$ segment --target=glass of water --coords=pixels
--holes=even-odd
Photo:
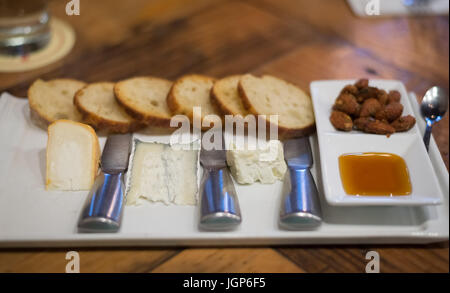
[[[50,26],[49,28],[50,15],[48,11],[48,0],[0,0],[0,54],[15,55],[25,55],[43,48],[47,45],[50,39]]]

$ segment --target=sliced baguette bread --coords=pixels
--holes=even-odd
[[[241,75],[235,75],[226,77],[215,82],[213,87],[211,91],[211,98],[218,107],[222,112],[223,114],[230,115],[241,115],[244,117],[249,114],[245,107],[239,95],[238,86]]]
[[[173,82],[167,80],[148,76],[150,77],[136,77],[121,81],[115,84],[114,91],[117,101],[121,104],[130,115],[143,122],[151,126],[164,127],[170,127],[170,122],[172,115],[166,101],[169,92]]]
[[[46,172],[46,190],[90,190],[94,182],[99,166],[100,150],[98,138],[94,130],[88,125],[68,120],[57,120],[48,127],[47,157]]]
[[[244,105],[249,112],[256,115],[267,115],[266,120],[269,125],[269,115],[278,115],[278,130],[281,138],[299,137],[311,134],[315,128],[315,120],[311,98],[296,86],[278,78],[268,75],[263,76],[259,78],[249,74],[247,74],[240,79],[238,87],[239,93]]]
[[[173,114],[179,114],[188,116],[192,124],[194,119],[199,119],[202,124],[202,128],[205,129],[210,128],[204,125],[209,125],[212,127],[217,120],[213,118],[209,119],[205,119],[205,116],[210,115],[217,115],[216,119],[221,117],[220,113],[216,106],[212,102],[210,98],[210,92],[216,79],[207,76],[199,75],[185,75],[176,81],[173,85],[167,97],[167,103]],[[194,117],[193,107],[201,107],[201,117]]]
[[[133,131],[141,127],[142,123],[130,116],[119,104],[116,100],[114,94],[114,83],[110,82],[99,82],[90,84],[78,91],[75,95],[74,102],[78,110],[82,113],[84,122],[92,126],[98,131],[110,133],[125,133]]]
[[[77,121],[82,121],[82,116],[76,108],[73,103],[74,96],[77,91],[86,85],[84,82],[72,79],[57,79],[46,81],[39,79],[32,84],[28,90],[28,99],[32,121],[41,127],[47,128],[49,124],[57,120],[62,119]]]

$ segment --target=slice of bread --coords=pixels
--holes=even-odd
[[[46,190],[90,190],[93,184],[98,171],[100,155],[100,150],[98,138],[94,130],[88,125],[68,120],[57,120],[48,127],[47,157],[46,172]]]
[[[280,137],[284,138],[299,137],[308,135],[314,132],[315,126],[315,120],[311,98],[304,92],[296,86],[278,78],[268,75],[263,76],[259,78],[249,74],[247,74],[240,79],[238,87],[239,93],[244,105],[249,112],[256,115],[267,115],[266,120],[269,125],[269,115],[278,115],[278,129]]]
[[[221,119],[220,111],[217,108],[211,101],[210,96],[210,92],[216,79],[206,76],[192,74],[194,75],[186,75],[177,80],[173,85],[167,97],[167,103],[173,114],[187,115],[193,124],[193,118],[198,119],[203,123],[209,124],[212,126],[216,119],[208,117],[212,119],[205,119],[205,116],[212,114],[216,115]],[[201,117],[194,117],[193,107],[201,107]],[[208,127],[201,126],[203,129],[207,129]]]
[[[73,99],[76,92],[86,85],[84,82],[72,79],[57,79],[46,81],[39,79],[32,84],[28,90],[28,99],[31,117],[34,122],[41,127],[47,128],[50,123],[60,119],[66,119],[76,121],[82,121],[82,116],[73,104]]]
[[[148,76],[150,77],[136,77],[121,81],[115,84],[114,90],[117,101],[122,105],[129,114],[137,119],[142,121],[148,125],[160,127],[170,127],[170,121],[172,117],[172,113],[167,105],[166,99],[172,85],[172,82],[167,80]]]
[[[222,112],[223,114],[230,115],[241,115],[244,117],[249,114],[245,107],[239,95],[238,86],[241,75],[232,75],[216,81],[211,91],[211,98],[218,107]]]
[[[125,133],[133,131],[141,127],[143,123],[140,122],[129,115],[119,104],[116,100],[114,94],[114,83],[110,82],[99,82],[90,84],[78,91],[75,96],[74,102],[78,110],[82,113],[84,122],[92,126],[99,131],[110,133]]]

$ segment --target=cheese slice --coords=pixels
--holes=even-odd
[[[127,205],[140,205],[143,199],[152,202],[161,202],[167,205],[171,204],[182,205],[196,205],[197,201],[198,185],[197,177],[198,161],[198,151],[194,150],[187,150],[166,144],[154,143],[136,142],[130,170],[130,177],[127,185]]]
[[[46,190],[90,190],[93,184],[98,171],[100,154],[100,150],[98,138],[94,130],[89,125],[67,120],[57,120],[49,126],[48,131],[47,154],[46,177]]]
[[[264,184],[271,184],[282,179],[287,169],[286,163],[284,159],[283,147],[280,141],[276,140],[272,140],[267,143],[268,144],[260,145],[254,149],[249,148],[248,144],[244,144],[242,147],[238,147],[234,144],[232,144],[226,154],[227,159],[227,163],[235,180],[240,184],[251,184],[258,181]]]
[[[162,156],[165,147],[161,144],[151,143],[137,143],[134,154],[132,167],[130,175],[131,181],[130,188],[127,194],[127,204],[135,204],[139,198],[144,198],[148,200],[156,202],[159,201],[169,205],[168,190],[166,179],[166,168]]]
[[[168,179],[167,182],[169,197],[172,202],[177,205],[195,205],[197,201],[196,196],[198,192],[197,167],[198,167],[198,151],[175,149],[174,147],[166,146],[166,150],[163,156],[163,160],[166,162]]]

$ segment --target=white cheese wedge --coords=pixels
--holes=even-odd
[[[98,172],[100,153],[98,138],[94,130],[89,125],[67,120],[57,120],[48,127],[47,157],[46,170],[46,190],[90,190]]]
[[[226,154],[227,159],[227,163],[235,180],[240,184],[251,184],[257,181],[259,181],[264,184],[271,184],[282,179],[287,169],[286,161],[284,160],[283,147],[280,141],[276,140],[272,140],[263,146],[259,146],[253,150],[250,149],[246,143],[242,148],[238,148],[233,143]]]
[[[138,205],[144,200],[155,202],[161,202],[167,205],[171,204],[184,205],[196,205],[197,201],[198,185],[197,177],[198,161],[198,150],[184,150],[180,148],[172,147],[167,144],[154,143],[136,142],[135,148],[130,170],[127,190],[127,205]]]

